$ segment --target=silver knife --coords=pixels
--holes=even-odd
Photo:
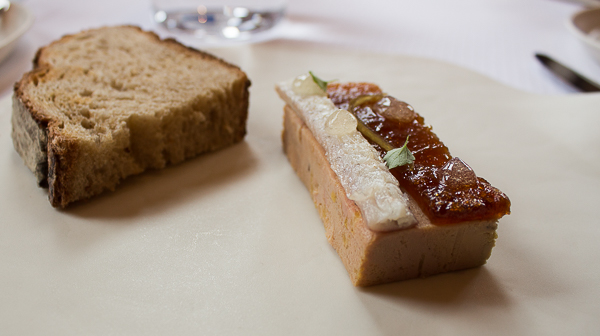
[[[587,92],[596,92],[600,91],[600,84],[597,83],[587,78],[544,54],[536,53],[535,56],[544,66],[561,79],[571,85],[582,91]]]

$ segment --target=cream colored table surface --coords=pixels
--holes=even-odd
[[[447,64],[416,58],[338,52],[300,44],[272,42],[265,44],[214,51],[219,55],[241,66],[252,78],[250,114],[245,142],[161,171],[154,171],[127,180],[118,190],[62,211],[50,207],[45,190],[37,188],[34,179],[12,147],[10,136],[10,99],[0,101],[0,328],[5,335],[138,334],[378,335],[383,334],[505,335],[600,334],[600,224],[598,218],[600,179],[600,95],[541,96],[516,91],[474,73]],[[498,242],[487,265],[477,269],[362,289],[353,287],[334,250],[327,243],[323,228],[308,193],[293,172],[281,150],[282,103],[273,91],[274,83],[310,69],[328,79],[375,81],[390,93],[411,103],[426,119],[451,150],[511,197],[513,213],[500,221]]]

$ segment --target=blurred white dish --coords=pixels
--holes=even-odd
[[[587,49],[600,64],[600,8],[595,8],[581,11],[573,15],[568,23],[568,26],[571,32],[577,36],[585,45]]]
[[[11,3],[9,10],[2,14],[0,18],[0,62],[2,62],[10,53],[14,48],[18,39],[30,28],[33,22],[33,16],[25,7],[17,3]]]

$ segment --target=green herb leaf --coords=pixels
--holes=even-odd
[[[334,80],[328,81],[324,81],[312,73],[312,71],[308,71],[311,76],[314,82],[325,92],[327,92],[327,87],[328,83],[332,82]]]
[[[381,95],[363,95],[352,100],[348,110],[357,118],[357,128],[366,139],[378,145],[387,152],[383,159],[386,163],[386,166],[390,169],[400,166],[414,163],[415,158],[407,147],[409,136],[407,136],[405,143],[401,148],[395,148],[386,140],[363,123],[356,113],[356,109],[361,105],[365,103],[375,103],[384,97]]]
[[[409,137],[408,135],[405,144],[400,148],[396,148],[391,150],[387,152],[383,159],[386,163],[387,167],[390,169],[408,164],[412,164],[414,162],[415,158],[408,148],[407,146]]]

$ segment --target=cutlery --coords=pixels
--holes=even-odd
[[[543,65],[558,77],[569,84],[582,91],[587,92],[596,92],[600,91],[600,84],[597,83],[587,78],[573,70],[544,54],[536,53],[535,56]]]

